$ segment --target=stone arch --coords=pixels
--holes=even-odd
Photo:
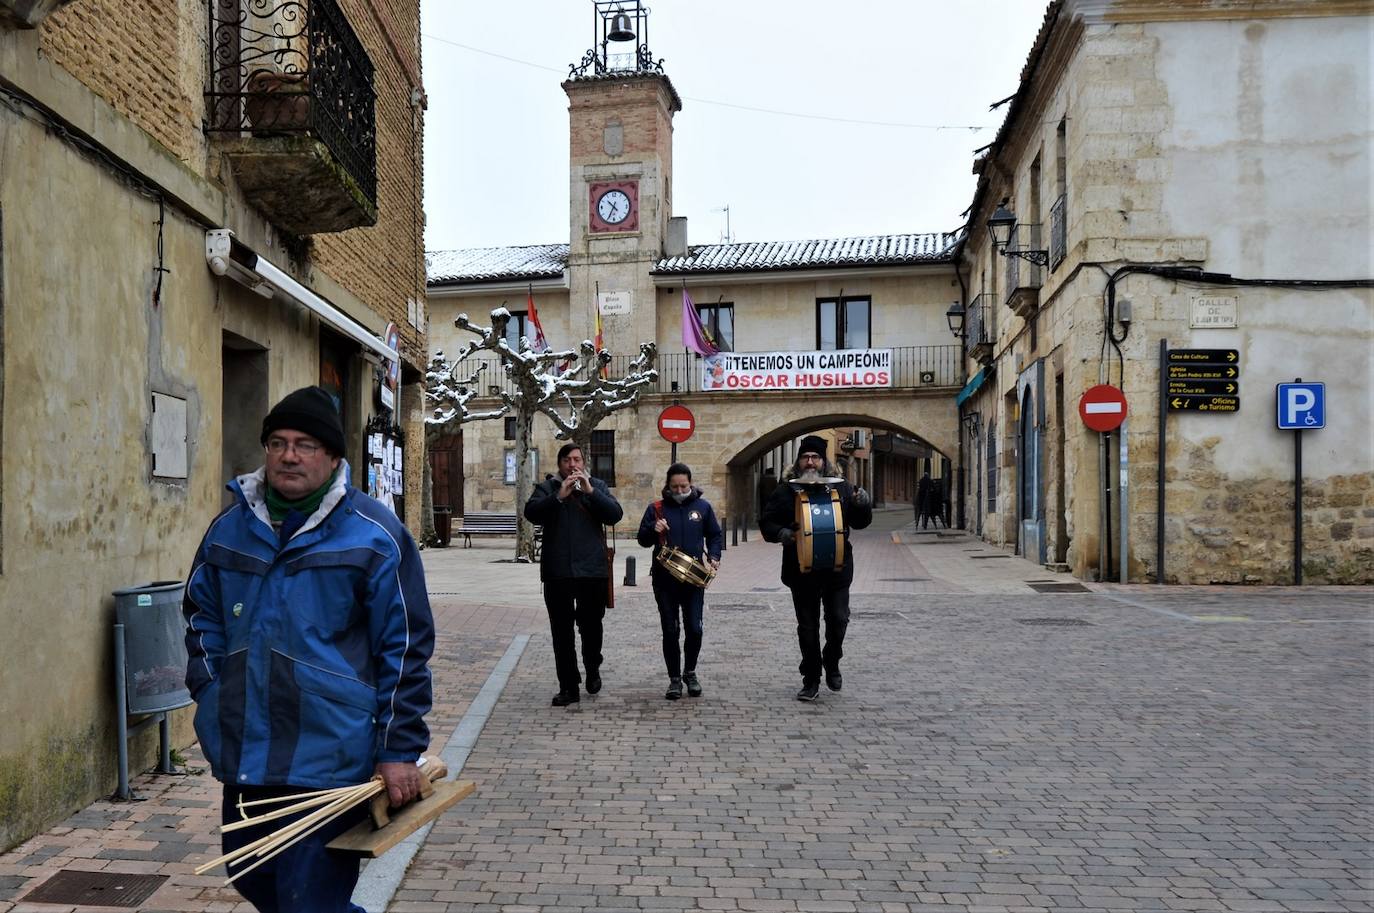
[[[754,498],[751,470],[758,457],[784,442],[818,430],[840,426],[856,426],[899,433],[920,441],[958,466],[958,418],[954,399],[946,392],[912,396],[908,390],[896,395],[882,391],[857,391],[853,394],[812,397],[783,396],[764,400],[745,395],[716,398],[709,408],[699,401],[690,404],[698,417],[699,429],[704,420],[729,422],[729,432],[713,435],[712,448],[716,451],[707,461],[724,470],[726,511],[732,517],[750,514],[746,507]],[[729,404],[750,402],[753,407],[766,404],[766,410],[749,409],[754,427],[741,427],[727,418]]]

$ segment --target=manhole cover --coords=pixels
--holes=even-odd
[[[158,889],[169,876],[159,875],[62,870],[23,898],[25,902],[136,908]]]
[[[1016,620],[1019,624],[1037,626],[1090,626],[1093,624],[1082,619],[1072,618],[1023,618]]]
[[[730,611],[769,611],[769,606],[760,604],[720,604],[712,606],[713,610]]]
[[[1093,591],[1079,583],[1067,583],[1047,582],[1043,583],[1029,582],[1028,586],[1039,593],[1089,593]]]
[[[930,578],[914,577],[896,577],[892,578],[880,578],[880,582],[928,582]]]

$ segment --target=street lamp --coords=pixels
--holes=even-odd
[[[986,224],[995,251],[1000,251],[1003,256],[1015,256],[1042,267],[1048,266],[1048,250],[1007,250],[1017,222],[1015,214],[1008,209],[1004,200],[989,218]]]
[[[965,307],[961,302],[955,301],[946,312],[946,317],[948,326],[953,335],[957,338],[962,337],[965,318]]]

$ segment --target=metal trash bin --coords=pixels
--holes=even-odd
[[[449,506],[437,506],[432,509],[437,544],[441,547],[448,547],[451,541],[452,521],[452,512]]]
[[[119,798],[130,798],[128,779],[128,738],[146,725],[157,722],[160,730],[160,772],[171,772],[169,723],[167,712],[193,703],[185,682],[187,658],[184,636],[185,626],[181,610],[184,588],[183,581],[158,581],[114,591],[116,618],[114,629],[115,675],[118,744]],[[128,718],[132,715],[146,717],[130,727]]]

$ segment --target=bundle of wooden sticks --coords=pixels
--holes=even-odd
[[[330,847],[375,857],[473,791],[471,781],[435,783],[447,775],[447,768],[440,757],[429,755],[417,762],[422,774],[420,798],[393,815],[380,776],[359,785],[311,791],[273,798],[238,803],[241,820],[220,826],[221,832],[231,832],[281,819],[288,819],[288,823],[269,834],[199,866],[194,872],[199,875],[221,866],[249,864],[229,875],[226,884],[251,871],[361,803],[370,802],[370,818],[330,843]]]

